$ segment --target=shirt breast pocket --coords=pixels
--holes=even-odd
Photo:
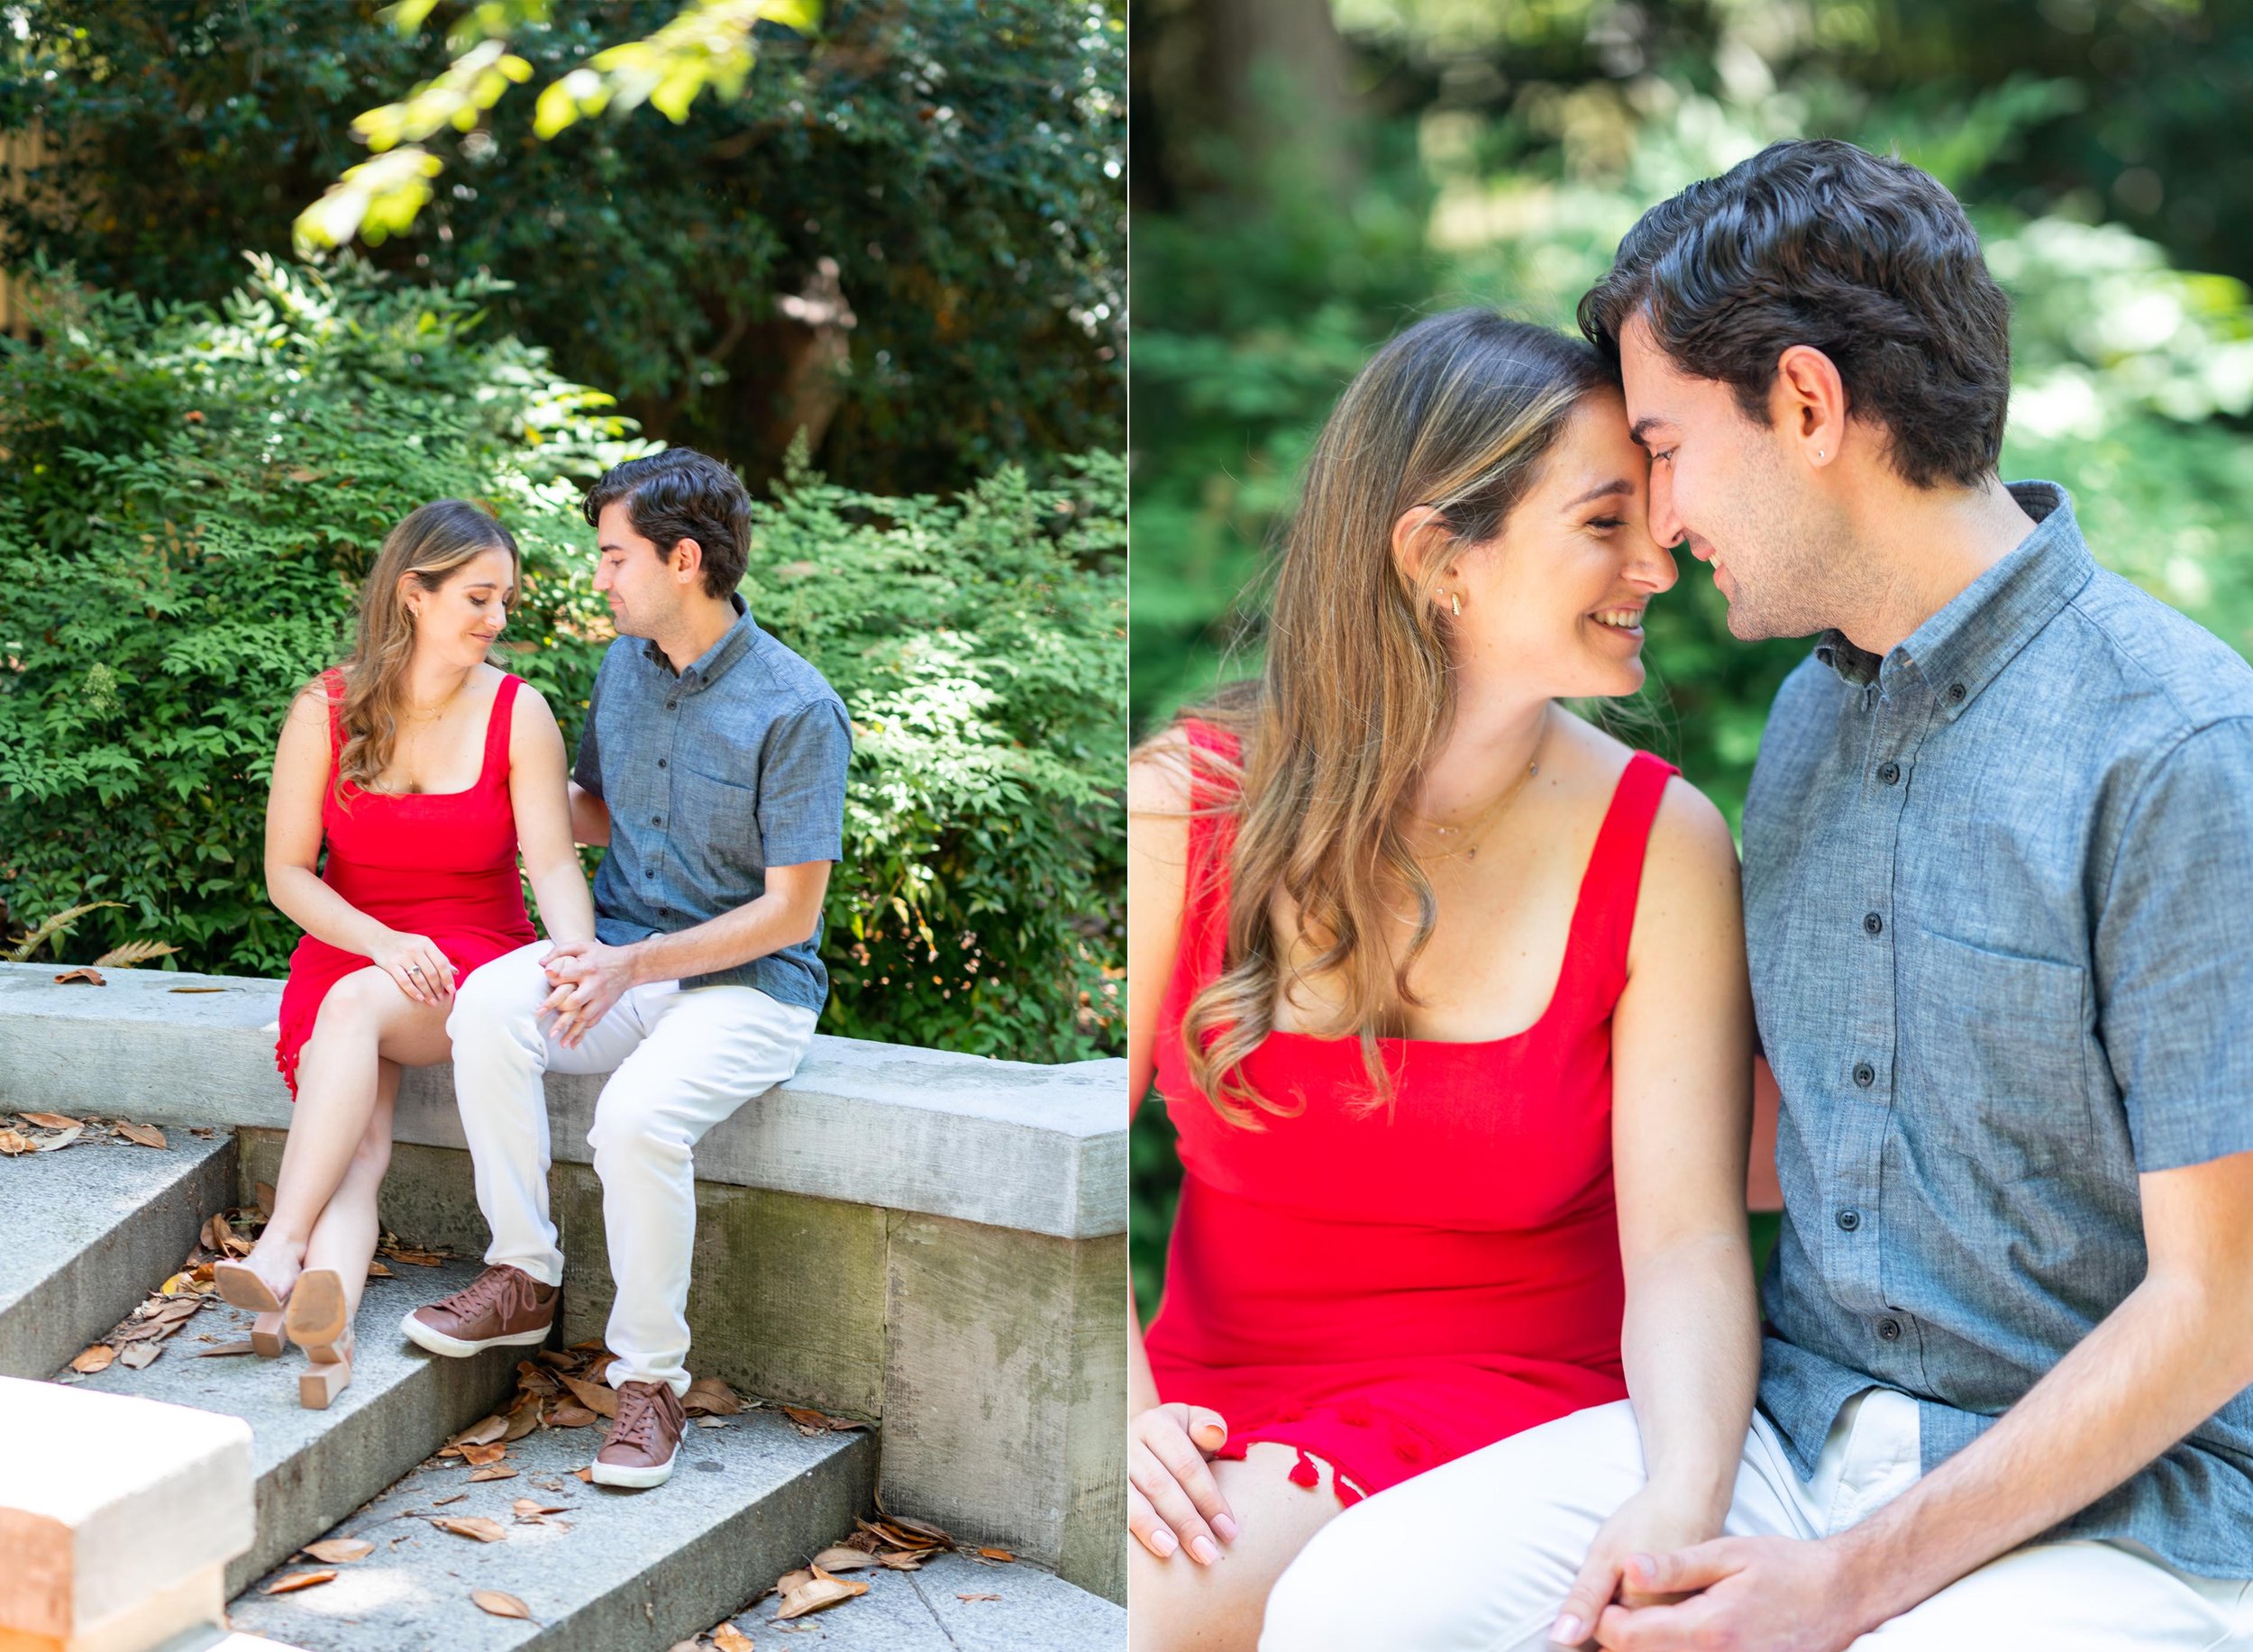
[[[1898,1091],[1920,1128],[1998,1180],[2016,1180],[2085,1160],[2097,1147],[2088,1091],[2086,1048],[2091,1001],[2088,972],[2080,966],[2004,952],[1919,928],[1902,988]]]
[[[762,841],[758,820],[759,792],[756,785],[707,774],[683,762],[678,770],[673,843],[685,863],[702,869],[701,883],[726,897],[748,898],[750,888],[763,869]]]

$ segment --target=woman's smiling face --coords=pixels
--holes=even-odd
[[[1537,479],[1491,540],[1462,552],[1443,586],[1461,600],[1462,613],[1446,615],[1461,665],[1479,663],[1532,681],[1551,698],[1629,696],[1644,683],[1642,615],[1653,598],[1671,588],[1678,576],[1673,554],[1649,534],[1647,455],[1631,438],[1620,394],[1606,388],[1583,397],[1543,461]]]
[[[450,662],[473,663],[483,660],[505,629],[515,592],[515,564],[506,551],[494,546],[452,570],[435,591],[411,590],[410,604],[415,614],[416,644],[420,649],[436,649]]]

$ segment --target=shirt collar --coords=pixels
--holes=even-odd
[[[2008,484],[2014,499],[2038,525],[2031,533],[1883,659],[1859,647],[1836,628],[1825,632],[1815,647],[1816,657],[1850,684],[1891,683],[1912,669],[1928,683],[1946,717],[1959,716],[2026,643],[2084,586],[2095,570],[2094,559],[2079,532],[2066,489],[2052,482],[2034,480]]]
[[[704,654],[678,674],[682,687],[693,692],[713,682],[735,663],[751,646],[755,627],[744,598],[733,591],[728,598],[736,616],[733,623]],[[644,657],[671,675],[671,662],[654,640],[644,641]]]

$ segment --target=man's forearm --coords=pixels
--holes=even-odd
[[[2124,1482],[2210,1417],[2253,1378],[2253,1341],[2241,1293],[2194,1278],[2150,1276],[1987,1432],[1876,1514],[1832,1538],[1866,1630],[1917,1603],[1988,1561],[2049,1529]]]
[[[635,981],[642,983],[675,980],[731,969],[810,938],[818,920],[818,908],[810,917],[777,891],[771,890],[741,907],[683,931],[652,936],[630,946]]]
[[[607,846],[609,843],[611,822],[607,804],[603,799],[581,787],[574,780],[567,785],[573,838],[579,844],[595,846]]]

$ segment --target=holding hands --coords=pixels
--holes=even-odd
[[[1595,1620],[1594,1638],[1609,1652],[1687,1652],[1691,1648],[1726,1647],[1744,1652],[1838,1652],[1856,1639],[1865,1627],[1832,1542],[1775,1537],[1721,1538],[1666,1552],[1629,1554],[1624,1565],[1623,1603],[1606,1606]],[[1567,1614],[1579,1610],[1586,1572],[1568,1601]]]
[[[1143,1410],[1130,1421],[1128,1447],[1129,1530],[1151,1555],[1163,1561],[1183,1546],[1199,1565],[1211,1565],[1220,1558],[1218,1542],[1234,1542],[1239,1529],[1207,1464],[1228,1438],[1225,1420],[1210,1409],[1177,1402],[1155,1405]]]
[[[1549,1636],[1560,1647],[1582,1647],[1598,1638],[1607,1648],[1618,1644],[1604,1632],[1640,1618],[1637,1610],[1681,1599],[1692,1584],[1656,1585],[1637,1568],[1652,1557],[1691,1547],[1716,1533],[1720,1519],[1708,1508],[1699,1508],[1648,1482],[1601,1527]]]
[[[552,989],[539,1013],[556,1015],[552,1035],[564,1048],[574,1048],[634,982],[634,965],[630,949],[610,946],[596,939],[557,943],[542,963]]]

